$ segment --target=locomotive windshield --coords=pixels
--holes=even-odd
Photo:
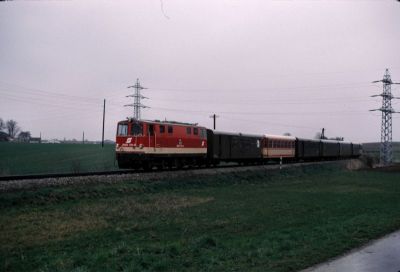
[[[117,135],[120,136],[126,136],[128,131],[128,125],[125,123],[120,123],[122,124],[118,124]]]
[[[134,136],[138,136],[143,134],[143,128],[142,123],[137,122],[133,122],[131,125],[131,132],[130,134]]]

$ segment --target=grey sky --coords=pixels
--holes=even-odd
[[[122,107],[131,101],[125,97],[130,92],[126,87],[133,84],[138,77],[148,89],[142,93],[150,99],[143,102],[152,108],[143,111],[142,116],[147,119],[164,119],[198,123],[208,127],[212,126],[211,114],[215,112],[220,116],[217,121],[217,130],[278,134],[289,132],[296,136],[312,138],[322,127],[326,128],[328,136],[342,136],[351,141],[380,141],[380,114],[367,111],[380,106],[380,100],[368,96],[381,92],[381,85],[369,82],[382,78],[385,68],[389,68],[394,80],[400,80],[400,31],[399,25],[400,2],[394,1],[163,1],[163,11],[159,0],[138,1],[26,1],[0,2],[0,116],[4,119],[14,118],[24,130],[30,130],[36,137],[41,131],[45,138],[81,138],[83,129],[89,139],[101,139],[102,99],[107,98],[106,138],[114,139],[116,122],[131,115],[132,109]],[[394,115],[393,140],[400,141],[400,115]],[[394,94],[400,97],[400,87],[393,87]],[[393,103],[400,111],[400,102]]]

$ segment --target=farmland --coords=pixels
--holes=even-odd
[[[103,171],[117,169],[114,165],[114,145],[105,145],[103,149],[100,145],[86,144],[35,144],[13,143],[0,143],[0,152],[1,156],[0,165],[0,175],[16,175],[31,174],[54,173],[76,173],[88,171]]]
[[[347,171],[333,164],[322,166],[310,166],[286,169],[269,172],[261,171],[236,172],[208,176],[162,179],[144,182],[129,180],[115,184],[78,185],[9,192],[0,195],[0,251],[1,269],[5,271],[83,271],[208,271],[296,271],[335,256],[400,227],[399,171]]]

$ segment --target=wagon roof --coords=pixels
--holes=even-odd
[[[236,136],[240,136],[251,137],[260,138],[264,137],[262,135],[252,134],[235,133],[229,132],[213,131],[214,134],[219,135],[223,135]]]
[[[270,139],[274,139],[287,140],[291,140],[295,141],[296,139],[296,137],[290,136],[280,135],[264,134],[264,137]]]

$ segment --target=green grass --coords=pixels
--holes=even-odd
[[[0,143],[0,152],[1,156],[0,165],[0,175],[16,175],[31,174],[54,173],[84,172],[87,171],[103,171],[115,169],[114,162],[114,145],[105,145],[103,149],[100,145],[86,144],[36,144],[14,143]]]
[[[400,227],[400,173],[364,171],[350,172],[330,166],[311,166],[266,173],[262,171],[237,173],[143,182],[131,181],[115,184],[81,185],[37,189],[4,193],[0,194],[0,270],[7,271],[236,271],[296,271],[335,256]]]

